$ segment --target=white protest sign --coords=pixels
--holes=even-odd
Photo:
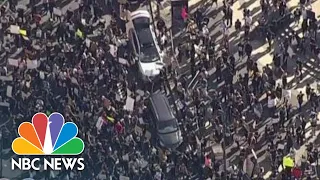
[[[129,177],[120,175],[119,180],[130,180],[130,178]]]
[[[8,58],[8,64],[12,66],[17,67],[19,66],[19,60],[18,59]]]
[[[26,10],[27,8],[28,7],[22,4],[18,4],[16,7],[16,9],[21,9]]]
[[[129,64],[128,63],[128,61],[127,60],[123,58],[119,58],[119,63],[125,65]]]
[[[121,98],[119,94],[117,92],[116,94],[116,101],[121,101]]]
[[[40,63],[39,64],[37,60],[27,60],[27,69],[34,69],[39,68],[37,67],[41,64]]]
[[[0,106],[5,107],[9,107],[11,105],[7,102],[0,102]]]
[[[278,144],[278,149],[282,149],[282,151],[285,147],[284,144]]]
[[[143,118],[140,117],[138,120],[140,124],[145,124]]]
[[[272,99],[270,98],[269,97],[268,102],[267,104],[268,108],[272,108],[276,106],[277,102],[277,99],[276,98]]]
[[[123,156],[122,157],[123,160],[125,161],[129,161],[129,154],[128,153]]]
[[[134,131],[136,135],[141,136],[143,132],[143,129],[140,127],[136,125],[134,129]]]
[[[293,58],[291,57],[296,54],[294,52],[291,47],[292,46],[289,46],[287,52],[288,53],[290,58]]]
[[[12,97],[12,93],[13,87],[11,86],[7,86],[7,88],[6,93],[7,97]]]
[[[143,91],[139,89],[135,92],[137,93],[141,96],[144,96],[144,91]]]
[[[62,16],[62,11],[61,10],[57,8],[53,8],[53,13],[57,16]]]
[[[39,73],[40,79],[43,79],[41,80],[45,79],[45,75],[43,71],[40,71]]]
[[[82,18],[81,21],[82,24],[85,25],[86,25],[86,20]]]
[[[131,94],[130,88],[129,90],[128,88],[126,89],[127,95],[128,96],[132,95]]]
[[[110,46],[109,44],[110,50],[109,51],[112,56],[115,57],[117,56],[117,47],[115,46],[110,44]]]
[[[144,168],[148,165],[148,162],[144,160],[141,160],[141,166],[139,167]]]
[[[99,117],[96,124],[96,128],[100,131],[103,124],[103,118],[101,117]]]
[[[138,102],[139,100],[140,102],[141,96],[140,95],[137,95],[135,100]]]
[[[149,141],[151,138],[151,133],[148,131],[146,131],[145,134],[145,138]]]
[[[71,79],[71,83],[76,84],[74,85],[78,85],[78,82],[76,78],[72,77]]]
[[[24,99],[28,98],[31,94],[30,92],[26,93],[25,94],[22,90],[21,95],[22,99]]]
[[[0,80],[3,81],[13,81],[13,77],[11,76],[0,76]]]
[[[183,109],[184,107],[184,106],[180,100],[177,100],[176,103],[179,110]]]
[[[20,27],[16,25],[10,25],[10,30],[9,28],[10,32],[10,33],[15,34],[20,34]]]
[[[79,95],[79,90],[76,88],[74,88],[74,92],[78,97]]]
[[[91,42],[91,40],[87,38],[85,39],[86,47],[89,48],[90,48]]]
[[[39,28],[36,32],[36,36],[37,38],[41,38],[42,34],[41,28],[40,30]],[[40,48],[39,47],[39,49],[40,49]]]
[[[124,109],[125,109],[129,111],[133,111],[134,105],[135,100],[133,98],[129,97],[127,97],[126,102]]]

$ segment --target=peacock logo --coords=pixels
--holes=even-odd
[[[26,122],[22,123],[18,128],[18,132],[20,136],[14,140],[12,144],[12,151],[18,155],[78,155],[82,153],[84,149],[84,144],[83,140],[77,137],[78,132],[78,128],[75,123],[71,122],[65,122],[64,116],[59,113],[55,112],[48,117],[43,113],[36,113],[32,119],[32,123]]]

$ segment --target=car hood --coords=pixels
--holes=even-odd
[[[161,145],[165,146],[167,148],[173,149],[178,147],[182,142],[181,130],[180,132],[180,130],[178,131],[166,134],[160,134],[159,132],[159,137]]]
[[[159,64],[155,62],[145,63],[141,62],[139,63],[141,71],[142,72],[144,76],[156,76],[160,74],[160,70],[163,66],[164,65],[159,65]]]

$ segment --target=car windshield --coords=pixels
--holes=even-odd
[[[149,28],[150,24],[150,22],[149,18],[143,17],[139,17],[141,18],[137,18],[133,20],[133,24],[134,24],[136,30],[142,29]]]
[[[158,122],[158,132],[162,134],[166,134],[174,132],[178,130],[178,126],[176,121],[175,119],[171,119],[173,120],[163,121]]]
[[[155,46],[153,45],[155,44],[148,44],[146,45],[142,45],[140,51],[141,49],[140,56],[140,61],[143,62],[147,63],[150,62],[155,62],[160,60],[160,58],[157,50]]]

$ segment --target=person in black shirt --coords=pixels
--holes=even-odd
[[[308,82],[306,86],[306,90],[307,100],[311,99],[310,98],[311,90],[310,84]]]
[[[159,18],[156,25],[157,26],[157,30],[160,32],[166,32],[166,26],[164,20],[161,18]]]
[[[288,88],[287,85],[288,85],[287,78],[287,73],[284,73],[281,78],[282,80],[282,85],[283,89],[287,89]]]
[[[237,19],[235,23],[235,28],[237,32],[239,32],[241,28],[241,23],[239,19]]]
[[[301,27],[302,25],[301,29],[302,27],[303,36],[305,36],[306,31],[307,33],[308,28],[308,24],[307,20],[303,20]]]
[[[246,54],[248,57],[249,60],[251,57],[252,49],[253,51],[251,44],[249,43],[248,42],[245,46],[245,50]]]
[[[195,18],[198,29],[201,30],[202,29],[201,24],[203,17],[203,15],[200,8],[198,8],[195,13],[194,15],[194,19]]]

